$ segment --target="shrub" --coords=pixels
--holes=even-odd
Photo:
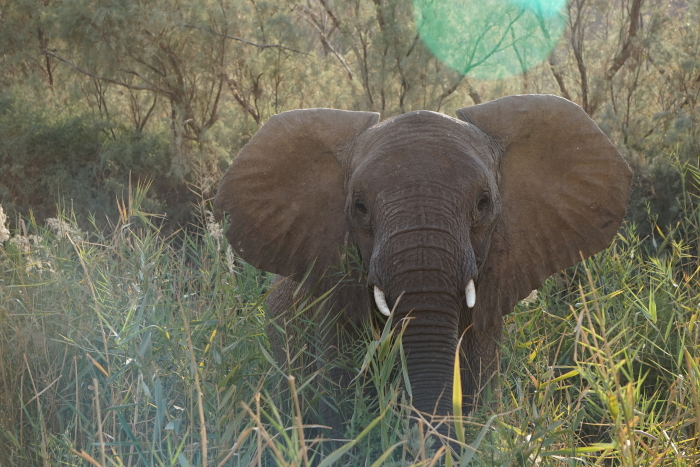
[[[187,181],[171,173],[172,154],[168,136],[157,132],[145,133],[124,128],[95,118],[89,113],[70,109],[55,115],[33,109],[11,94],[0,95],[0,201],[10,213],[16,213],[26,217],[31,213],[39,222],[48,217],[57,217],[57,206],[68,206],[83,227],[87,227],[90,214],[94,214],[99,225],[106,225],[106,218],[114,219],[118,213],[116,200],[126,197],[130,183],[152,179],[151,189],[142,207],[146,211],[159,214],[167,213],[170,220],[184,224],[189,219],[191,203],[197,200],[188,188]]]

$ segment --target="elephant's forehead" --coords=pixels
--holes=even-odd
[[[421,179],[430,180],[440,180],[447,184],[461,185],[480,181],[494,173],[496,156],[487,136],[475,126],[434,112],[418,111],[402,115],[383,122],[368,130],[357,143],[353,149],[351,171],[353,179],[369,185],[373,182],[385,184],[400,184],[408,181]]]

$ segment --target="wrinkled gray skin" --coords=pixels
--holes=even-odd
[[[268,301],[272,316],[281,317],[292,304],[292,293],[303,274],[313,266],[310,281],[320,280],[319,293],[332,288],[336,280],[323,275],[339,260],[339,246],[356,245],[369,278],[370,287],[350,284],[338,289],[326,313],[340,313],[339,328],[368,320],[373,307],[371,287],[382,289],[391,308],[401,294],[394,323],[411,316],[403,338],[415,408],[426,413],[448,414],[451,409],[453,362],[458,340],[463,335],[461,359],[465,409],[497,368],[502,317],[553,273],[605,248],[622,222],[629,195],[631,170],[608,139],[577,105],[552,95],[512,96],[457,111],[459,119],[428,111],[414,111],[378,123],[379,114],[322,109],[296,110],[273,116],[241,151],[222,180],[214,205],[219,218],[226,211],[231,218],[227,236],[236,253],[254,266],[290,278],[281,282]],[[465,288],[471,279],[476,283],[476,305],[471,309],[466,305]],[[284,360],[283,343],[271,329],[268,333],[278,359]],[[341,353],[349,344],[332,334],[326,349],[339,348]]]

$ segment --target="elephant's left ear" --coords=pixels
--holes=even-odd
[[[480,273],[474,322],[480,329],[492,325],[535,289],[541,286],[550,275],[579,261],[605,248],[615,235],[625,214],[630,192],[632,173],[628,165],[611,142],[581,108],[568,100],[552,95],[522,95],[502,98],[491,102],[457,110],[458,117],[476,126],[492,138],[501,148],[499,189],[501,194],[502,214],[493,234],[487,259]]]

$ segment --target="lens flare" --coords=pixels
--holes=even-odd
[[[423,41],[436,57],[458,72],[479,79],[496,79],[521,74],[544,61],[564,32],[565,21],[562,12],[567,0],[414,0],[414,17],[418,31]]]

